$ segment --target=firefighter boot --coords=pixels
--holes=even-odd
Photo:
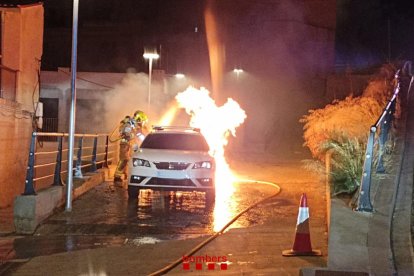
[[[122,186],[123,181],[121,177],[117,176],[115,176],[114,179],[114,184],[120,186]]]

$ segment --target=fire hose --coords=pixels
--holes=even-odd
[[[212,236],[197,245],[184,255],[187,256],[191,256],[210,242],[219,236],[232,224],[240,217],[245,213],[257,206],[278,195],[281,190],[279,186],[274,183],[265,181],[261,181],[245,179],[238,179],[237,178],[238,182],[249,184],[261,184],[268,185],[272,186],[277,189],[277,192],[273,194],[258,201],[244,209],[231,219],[228,223]],[[159,270],[148,275],[151,276],[156,276],[163,275],[170,271],[184,261],[181,257],[170,264]]]
[[[118,134],[119,137],[114,139],[113,136],[116,131],[118,128],[118,126],[116,126],[109,135],[109,141],[112,143],[119,141],[120,140],[124,138]],[[138,132],[137,134],[136,132],[136,137],[142,142],[144,140],[145,136],[142,132]],[[132,131],[131,129],[127,129],[127,133],[130,133]]]
[[[116,126],[110,134],[109,136],[109,140],[112,144],[113,143],[122,139],[122,137],[116,138],[117,139],[112,139],[112,137],[115,132],[118,128],[118,126]]]

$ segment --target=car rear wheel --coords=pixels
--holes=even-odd
[[[139,187],[128,185],[128,195],[129,199],[136,199],[138,197],[139,191],[140,190]]]

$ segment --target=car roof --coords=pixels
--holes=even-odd
[[[190,134],[197,134],[201,135],[200,130],[199,128],[190,127],[184,126],[153,126],[152,129],[151,133],[171,133]]]

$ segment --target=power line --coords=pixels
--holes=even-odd
[[[93,81],[83,78],[79,77],[76,77],[76,79],[84,81],[90,83],[103,87],[110,89],[114,89],[116,88],[103,84]],[[66,75],[70,75],[70,73],[58,68],[58,71],[61,72],[65,73]]]

